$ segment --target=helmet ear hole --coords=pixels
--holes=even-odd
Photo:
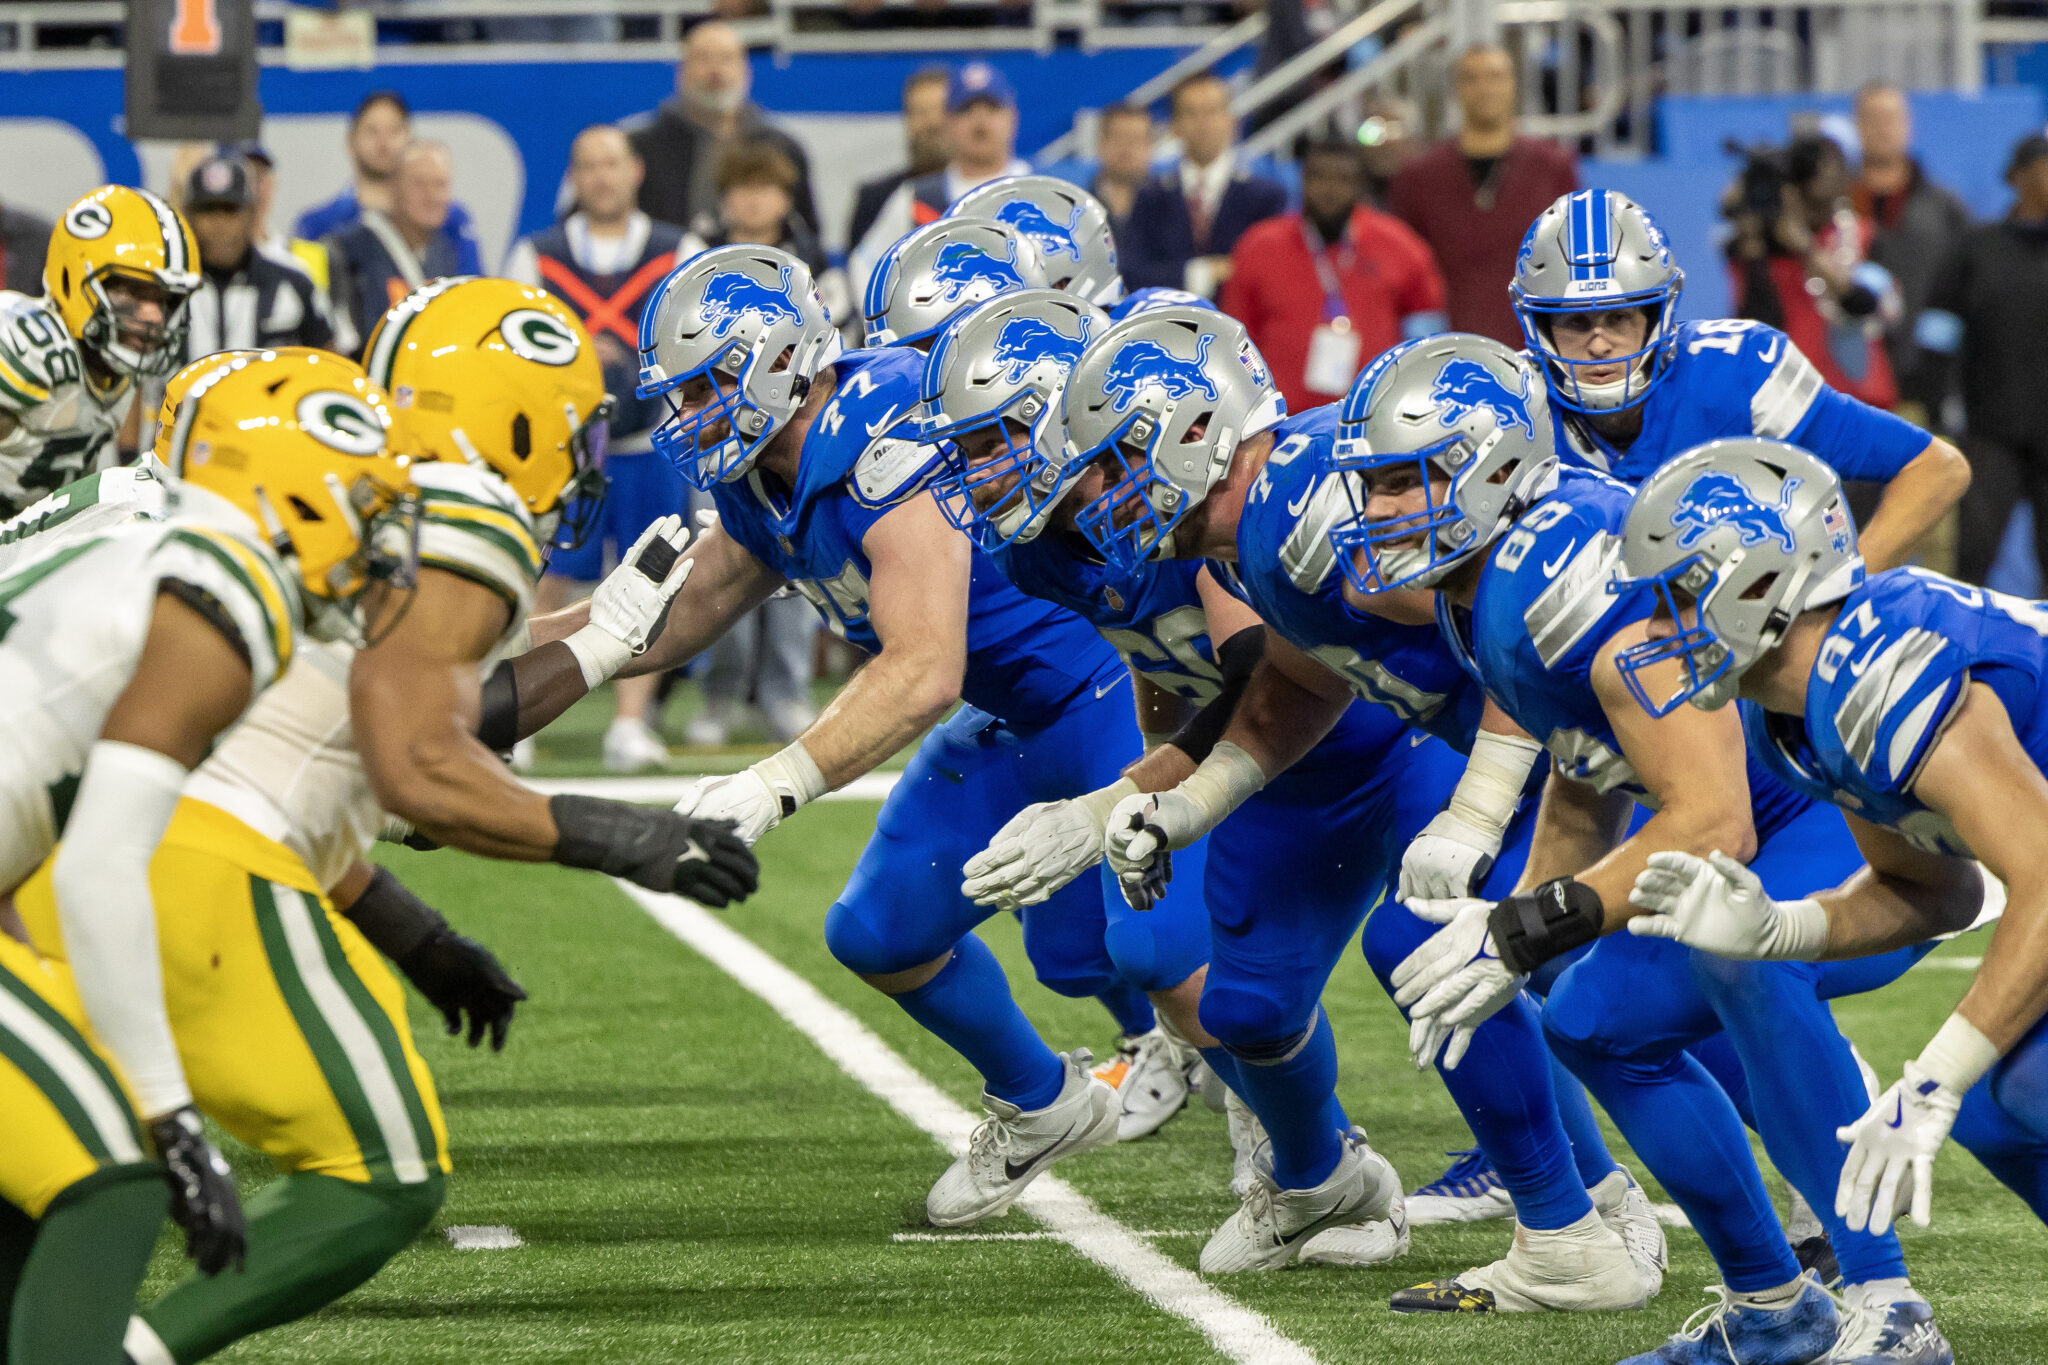
[[[289,495],[288,501],[294,512],[301,520],[309,522],[319,522],[324,520],[321,514],[308,503],[297,495]]]
[[[1769,595],[1779,575],[1774,570],[1761,576],[1742,593],[1739,600],[1744,601],[1761,601]]]
[[[531,457],[531,427],[527,415],[522,412],[515,416],[511,425],[511,444],[513,452],[519,459],[525,460]]]

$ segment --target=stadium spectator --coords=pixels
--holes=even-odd
[[[708,246],[748,243],[776,246],[798,257],[809,267],[833,318],[847,318],[853,313],[842,272],[832,268],[818,235],[794,210],[795,168],[775,144],[763,142],[737,144],[722,154],[716,171],[720,198],[717,213],[700,217],[691,227]]]
[[[1141,106],[1119,103],[1104,108],[1099,115],[1097,142],[1098,169],[1089,187],[1108,212],[1112,236],[1121,250],[1130,233],[1130,215],[1140,190],[1151,172],[1154,131],[1150,111]]]
[[[1938,270],[1973,222],[1969,211],[1954,193],[1928,179],[1919,161],[1910,153],[1913,127],[1905,94],[1890,84],[1872,82],[1859,89],[1854,113],[1863,161],[1852,193],[1856,210],[1870,233],[1869,257],[1888,271],[1899,287],[1901,308],[1898,324],[1887,331],[1886,349],[1903,397],[1916,405],[1912,415],[1923,424],[1940,416],[1944,392],[1928,391],[1919,373],[1923,367],[1913,332]]]
[[[1445,286],[1428,248],[1406,224],[1366,204],[1360,151],[1354,142],[1338,139],[1313,144],[1302,159],[1303,210],[1254,224],[1237,242],[1231,275],[1222,290],[1221,309],[1241,319],[1266,359],[1291,411],[1300,411],[1343,395],[1362,366],[1403,339],[1443,330]]]
[[[358,220],[326,240],[333,275],[332,286],[337,309],[346,314],[360,341],[366,342],[375,323],[389,307],[431,279],[465,273],[454,239],[445,231],[451,200],[453,161],[447,145],[433,140],[410,143],[400,155],[387,209],[365,209]]]
[[[47,220],[28,212],[0,205],[0,288],[35,296],[43,293],[42,280],[43,266],[53,225]]]
[[[329,347],[335,338],[329,302],[309,275],[289,253],[277,253],[259,244],[253,178],[247,163],[238,157],[215,156],[196,165],[185,184],[184,211],[199,246],[202,278],[188,305],[187,359],[196,359],[220,350],[295,346]]]
[[[296,259],[324,294],[330,287],[330,267],[325,250],[317,241],[286,236],[277,230],[271,218],[275,191],[274,157],[261,142],[251,141],[217,148],[219,154],[237,156],[249,167],[255,207],[258,245],[267,248],[274,254],[282,252]]]
[[[693,27],[684,38],[677,75],[677,93],[631,129],[632,146],[646,168],[639,194],[639,208],[657,220],[685,226],[718,209],[716,167],[723,152],[739,142],[773,143],[796,169],[797,181],[792,193],[795,211],[814,229],[818,222],[805,152],[793,138],[770,125],[763,111],[750,101],[751,73],[747,50],[731,24],[713,19]]]
[[[2034,551],[2042,570],[2041,583],[2048,586],[2048,136],[2032,132],[2015,145],[2006,175],[2016,199],[2003,220],[1976,225],[1958,242],[1930,289],[1915,334],[1942,388],[1956,365],[1967,423],[1964,443],[1974,477],[1959,506],[1957,574],[1969,582],[1983,583],[1997,557],[2011,510],[2024,501],[2034,510]]]
[[[1130,288],[1167,287],[1212,297],[1231,274],[1230,254],[1247,227],[1286,211],[1286,192],[1278,182],[1251,174],[1235,157],[1236,121],[1230,109],[1230,86],[1211,72],[1183,80],[1173,91],[1171,129],[1183,149],[1178,165],[1145,183],[1132,209],[1129,242],[1119,239],[1123,273]]]
[[[866,235],[886,201],[906,181],[942,169],[948,156],[946,101],[950,72],[945,66],[923,66],[904,81],[901,93],[901,108],[907,166],[862,184],[857,189],[846,241],[856,244]]]
[[[1454,92],[1461,119],[1457,133],[1420,154],[1393,176],[1388,195],[1388,210],[1406,222],[1431,248],[1446,284],[1449,326],[1454,330],[1477,333],[1520,348],[1524,340],[1506,292],[1522,237],[1539,213],[1558,197],[1577,189],[1577,174],[1572,156],[1552,142],[1519,136],[1517,128],[1515,71],[1507,51],[1495,45],[1477,44],[1466,49],[1455,65]]]
[[[847,261],[853,297],[860,297],[875,262],[886,249],[914,227],[934,220],[966,192],[998,177],[1030,173],[1030,164],[1016,157],[1017,108],[1014,88],[1000,70],[985,62],[972,61],[952,74],[946,101],[949,160],[941,170],[907,180],[887,200],[867,233],[854,244]]]
[[[1369,112],[1361,122],[1356,135],[1363,151],[1369,198],[1376,207],[1387,208],[1392,180],[1421,150],[1415,135],[1420,126],[1420,115],[1411,102],[1393,97],[1381,97],[1368,106]]]
[[[1735,231],[1728,248],[1736,314],[1783,330],[1832,387],[1875,407],[1890,408],[1898,393],[1884,343],[1884,330],[1898,317],[1898,291],[1888,272],[1867,258],[1870,225],[1856,217],[1850,198],[1852,183],[1846,156],[1835,141],[1816,133],[1796,137],[1773,170],[1753,160],[1724,202]]]
[[[614,404],[606,455],[607,493],[596,523],[581,546],[552,548],[536,598],[537,612],[551,612],[588,593],[653,521],[688,507],[690,490],[667,458],[653,452],[648,433],[661,415],[658,405],[635,398],[639,320],[656,287],[677,264],[704,249],[703,240],[670,224],[657,223],[635,205],[644,170],[623,131],[612,124],[583,129],[572,145],[569,172],[573,211],[549,229],[519,241],[507,259],[505,276],[552,293],[581,318],[592,336]],[[659,675],[617,680],[613,685],[615,712],[601,743],[602,762],[608,771],[631,772],[665,763],[669,755],[655,725]],[[572,508],[564,519],[574,525],[579,512]]]
[[[409,105],[396,91],[373,91],[360,101],[351,115],[346,145],[353,170],[353,181],[331,200],[300,213],[293,230],[295,237],[316,243],[355,223],[365,210],[390,211],[400,163],[412,136]],[[449,273],[480,274],[483,268],[469,212],[451,199],[440,231],[449,239],[457,268]]]

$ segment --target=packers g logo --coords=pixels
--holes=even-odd
[[[114,225],[111,211],[104,205],[94,200],[88,200],[75,205],[65,217],[65,225],[68,232],[75,237],[84,240],[93,240],[106,235]]]
[[[331,448],[351,455],[374,456],[382,451],[386,438],[386,428],[377,413],[359,397],[340,391],[322,390],[304,395],[296,406],[296,418],[302,431]]]
[[[559,319],[544,311],[535,309],[520,309],[508,313],[501,322],[498,330],[502,338],[514,354],[533,362],[554,366],[570,365],[580,352],[580,341]]]

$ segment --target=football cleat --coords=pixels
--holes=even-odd
[[[1820,1283],[1832,1291],[1839,1291],[1841,1274],[1835,1253],[1821,1223],[1808,1202],[1795,1189],[1790,1192],[1790,1207],[1785,1223],[1785,1233],[1802,1270],[1812,1270]]]
[[[1226,1088],[1225,1108],[1228,1134],[1234,1156],[1230,1188],[1233,1196],[1241,1201],[1249,1194],[1258,1171],[1257,1158],[1267,1139],[1263,1124],[1242,1098]]]
[[[1093,1055],[1084,1047],[1064,1056],[1067,1075],[1060,1094],[1046,1107],[1028,1113],[985,1092],[981,1100],[989,1116],[973,1131],[968,1148],[937,1181],[927,1198],[928,1221],[939,1227],[961,1226],[1005,1213],[1035,1178],[1062,1157],[1107,1146],[1115,1141],[1119,1112],[1116,1091],[1090,1074]]]
[[[1211,1111],[1219,1114],[1226,1112],[1227,1098],[1230,1092],[1224,1082],[1205,1062],[1199,1063],[1190,1080],[1190,1087],[1201,1095],[1205,1104]]]
[[[1715,1286],[1706,1291],[1719,1300],[1695,1313],[1680,1331],[1650,1353],[1630,1357],[1620,1365],[1825,1365],[1830,1359],[1842,1320],[1827,1292],[1804,1275],[1800,1296],[1790,1306],[1775,1310],[1739,1304],[1725,1287]]]
[[[1843,1311],[1840,1331],[1828,1360],[1831,1365],[1954,1365],[1954,1351],[1933,1321],[1930,1304],[1914,1290],[1906,1289],[1902,1298],[1894,1291],[1885,1291],[1858,1284],[1847,1289],[1837,1301]]]
[[[1344,1267],[1359,1267],[1383,1264],[1397,1259],[1406,1254],[1410,1246],[1409,1228],[1401,1198],[1397,1197],[1386,1219],[1330,1227],[1308,1239],[1299,1256],[1300,1263]]]
[[[1324,1181],[1311,1189],[1281,1190],[1262,1161],[1240,1208],[1209,1240],[1200,1254],[1200,1271],[1208,1274],[1280,1269],[1296,1259],[1315,1234],[1333,1226],[1390,1220],[1402,1197],[1395,1169],[1368,1145],[1363,1130],[1355,1127],[1344,1138],[1338,1164]]]
[[[1647,1196],[1631,1174],[1624,1168],[1618,1168],[1587,1192],[1603,1221],[1622,1239],[1637,1267],[1656,1277],[1661,1287],[1661,1278],[1668,1265],[1668,1250],[1663,1228]]]
[[[1439,1177],[1407,1195],[1408,1220],[1411,1226],[1479,1221],[1514,1216],[1514,1203],[1481,1150],[1476,1148],[1446,1153],[1455,1159]]]
[[[602,762],[606,771],[615,774],[630,774],[665,766],[671,760],[668,749],[651,727],[645,721],[620,716],[611,722],[604,733],[601,749]]]
[[[1434,1280],[1394,1294],[1389,1306],[1398,1312],[1579,1311],[1636,1309],[1645,1305],[1661,1288],[1661,1270],[1641,1264],[1622,1237],[1594,1210],[1566,1228],[1539,1231],[1516,1225],[1510,1250],[1505,1258],[1448,1279]]]
[[[1163,1027],[1157,1026],[1144,1033],[1121,1038],[1116,1057],[1094,1071],[1094,1076],[1117,1091],[1123,1108],[1117,1136],[1121,1142],[1149,1136],[1177,1114],[1189,1099],[1191,1070],[1201,1062],[1197,1050],[1172,1035]]]

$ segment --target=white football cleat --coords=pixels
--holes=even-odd
[[[1587,1192],[1601,1218],[1622,1240],[1639,1268],[1655,1278],[1660,1290],[1662,1275],[1668,1267],[1668,1250],[1663,1228],[1645,1192],[1626,1168],[1619,1167]]]
[[[626,774],[640,772],[647,769],[666,766],[670,760],[670,753],[660,738],[646,722],[628,717],[618,717],[611,722],[604,733],[602,744],[602,763],[607,772]]]
[[[1250,1191],[1257,1172],[1256,1160],[1260,1149],[1266,1142],[1266,1134],[1261,1121],[1240,1096],[1224,1087],[1226,1095],[1225,1106],[1227,1130],[1233,1153],[1233,1164],[1230,1188],[1232,1196],[1242,1201]]]
[[[927,1200],[928,1221],[939,1227],[961,1226],[1005,1213],[1035,1177],[1065,1156],[1102,1147],[1115,1142],[1119,1112],[1116,1091],[1090,1074],[1093,1055],[1084,1047],[1062,1057],[1068,1073],[1059,1095],[1046,1107],[1028,1113],[985,1092],[981,1100],[989,1115],[973,1132],[967,1153],[957,1159],[932,1187]]]
[[[1859,1284],[1844,1290],[1837,1302],[1843,1313],[1838,1337],[1828,1360],[1836,1365],[1954,1365],[1954,1350],[1934,1322],[1929,1302],[1909,1285],[1897,1290]]]
[[[1480,1148],[1446,1153],[1454,1158],[1452,1164],[1434,1180],[1407,1194],[1406,1205],[1410,1226],[1480,1221],[1514,1217],[1514,1203]]]
[[[1200,1052],[1171,1034],[1163,1025],[1141,1034],[1122,1037],[1115,1059],[1094,1070],[1095,1077],[1117,1090],[1122,1106],[1118,1141],[1131,1141],[1154,1133],[1185,1106],[1191,1093],[1190,1073],[1200,1062]]]
[[[1360,1267],[1384,1264],[1405,1255],[1410,1247],[1409,1227],[1401,1198],[1397,1197],[1387,1219],[1330,1227],[1308,1239],[1298,1259],[1301,1263],[1346,1267]]]
[[[516,742],[511,751],[510,765],[515,772],[523,774],[531,773],[535,768],[537,760],[537,749],[534,739],[530,737]]]
[[[1199,1061],[1190,1076],[1190,1089],[1201,1095],[1206,1106],[1213,1112],[1221,1114],[1225,1112],[1229,1090],[1222,1080],[1205,1061]]]
[[[1661,1287],[1661,1273],[1644,1270],[1620,1236],[1603,1221],[1597,1209],[1562,1230],[1534,1231],[1517,1222],[1510,1250],[1506,1258],[1447,1279],[1430,1281],[1395,1293],[1389,1305],[1397,1312],[1581,1311],[1641,1309]]]
[[[1239,1210],[1209,1240],[1200,1254],[1199,1270],[1209,1274],[1280,1269],[1296,1259],[1312,1237],[1333,1226],[1390,1220],[1402,1197],[1395,1168],[1369,1146],[1363,1130],[1355,1127],[1342,1139],[1342,1151],[1336,1167],[1324,1181],[1311,1189],[1285,1190],[1276,1185],[1263,1161]]]
[[[704,708],[687,722],[685,728],[685,742],[692,747],[717,747],[726,744],[733,724],[737,708],[731,701],[721,698],[706,700]]]

